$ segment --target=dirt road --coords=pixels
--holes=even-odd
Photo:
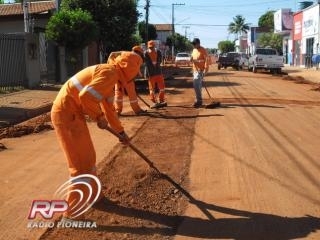
[[[104,134],[95,129],[94,136],[99,158],[99,175],[104,186],[104,193],[110,199],[114,200],[89,211],[85,218],[98,222],[98,229],[50,229],[40,239],[242,239],[320,239],[320,151],[319,147],[320,139],[319,125],[320,119],[320,92],[311,90],[312,86],[284,80],[280,77],[261,73],[255,74],[243,71],[222,70],[210,69],[213,71],[205,78],[210,90],[222,103],[222,107],[218,109],[195,109],[190,107],[193,97],[191,77],[177,77],[167,82],[167,88],[169,108],[152,112],[147,117],[121,117],[131,130],[132,142],[161,171],[162,175],[155,175],[145,162],[129,149],[112,142],[106,148]],[[1,152],[1,174],[3,181],[1,189],[1,239],[36,239],[39,235],[39,231],[28,232],[26,217],[32,200],[36,198],[48,197],[67,176],[65,164],[54,138],[53,131],[3,141],[9,149]],[[31,147],[26,144],[31,142],[37,143]],[[45,160],[46,168],[42,167]]]
[[[199,202],[189,205],[183,222],[179,228],[177,239],[320,239],[320,164],[319,160],[320,152],[319,148],[320,138],[319,126],[320,117],[319,92],[310,91],[310,86],[284,81],[278,78],[263,74],[255,74],[244,72],[220,71],[218,75],[208,78],[209,84],[214,86],[215,95],[221,97],[221,101],[226,102],[223,108],[211,111],[223,117],[218,117],[197,119],[193,144],[194,148],[191,159],[190,174],[190,192]],[[206,215],[199,207],[207,209]]]

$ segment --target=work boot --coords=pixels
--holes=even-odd
[[[193,105],[194,108],[200,108],[202,106],[202,102],[195,102]]]
[[[139,115],[147,115],[148,114],[147,110],[142,110],[142,109],[134,114]]]
[[[159,103],[160,105],[160,107],[167,107],[167,102],[163,101]]]
[[[156,103],[149,108],[153,109],[158,108],[161,106],[160,103]]]

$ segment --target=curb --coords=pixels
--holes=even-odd
[[[52,104],[47,104],[37,108],[31,109],[15,109],[11,110],[11,112],[7,110],[9,109],[0,110],[1,119],[2,118],[6,120],[0,120],[0,129],[2,128],[9,127],[7,126],[18,124],[25,121],[50,111],[52,106]]]

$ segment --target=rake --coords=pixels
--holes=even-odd
[[[203,85],[208,95],[211,102],[209,104],[205,105],[205,108],[209,109],[216,108],[221,106],[221,103],[218,101],[214,101],[213,97],[211,95],[208,90],[206,86],[206,84],[204,78],[205,74],[203,71],[203,78],[202,80],[204,84]]]

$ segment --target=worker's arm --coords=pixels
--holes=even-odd
[[[92,120],[97,121],[99,117],[100,117],[104,114],[103,113],[99,105],[100,102],[103,98],[98,95],[97,96],[91,95],[93,94],[89,92],[93,90],[88,90],[88,88],[84,88],[79,94],[79,98],[81,103],[82,111],[89,116]]]
[[[118,76],[114,69],[114,67],[110,65],[105,64],[103,65],[98,65],[94,71],[91,82],[83,88],[79,94],[81,105],[84,113],[89,115],[91,119],[96,121],[101,120],[101,116],[106,115],[108,121],[113,128],[119,132],[123,131],[123,128],[120,123],[116,113],[113,106],[114,86],[118,78]],[[105,102],[108,101],[108,103]]]
[[[204,62],[204,72],[207,73],[209,69],[209,66],[208,55],[207,51],[203,48],[203,52]]]
[[[124,131],[124,129],[118,117],[117,113],[114,108],[113,103],[109,97],[109,101],[108,98],[101,102],[101,107],[108,122],[113,130],[114,130],[118,133],[120,133]]]

